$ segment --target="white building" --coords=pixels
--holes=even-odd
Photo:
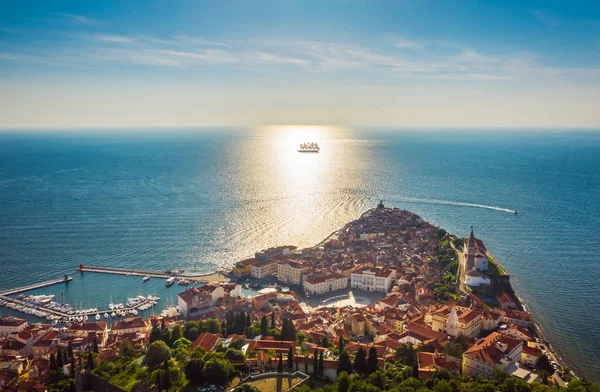
[[[386,268],[382,269],[380,268],[366,267],[366,266],[358,269],[351,273],[351,287],[366,291],[370,291],[387,292],[390,288],[395,277],[395,271]]]
[[[262,261],[258,263],[251,266],[251,276],[257,279],[262,279],[268,276],[275,275],[277,272],[277,262],[274,260],[269,259],[269,260]]]
[[[287,261],[277,263],[277,279],[283,282],[296,285],[301,285],[304,273],[309,270],[309,266],[303,263],[296,261],[289,260]]]
[[[477,287],[483,285],[489,285],[491,282],[490,278],[474,267],[474,268],[466,273],[466,281],[465,279],[466,284],[473,287]]]
[[[346,276],[336,273],[331,273],[325,276],[306,278],[303,282],[304,292],[311,295],[316,294],[322,294],[333,291],[344,289],[348,287],[348,279]]]
[[[215,305],[220,299],[225,297],[225,291],[223,287],[209,284],[198,288],[190,288],[178,294],[178,305],[184,318],[188,318],[191,314],[200,310],[208,308]],[[241,295],[241,287],[236,286],[234,290],[237,294]]]
[[[8,315],[0,317],[0,337],[6,337],[12,334],[18,333],[24,330],[27,326],[27,321],[23,319],[18,318]]]

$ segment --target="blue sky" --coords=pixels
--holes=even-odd
[[[37,127],[313,124],[412,126],[469,126],[600,127],[600,9],[600,2],[452,1],[122,1],[14,1],[4,4],[0,20],[0,127]]]

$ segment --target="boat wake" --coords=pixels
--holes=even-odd
[[[476,208],[480,208],[498,211],[514,214],[518,211],[501,207],[474,203],[462,202],[449,201],[445,200],[431,199],[426,199],[406,197],[402,197],[397,199],[399,201],[412,203],[427,204],[446,205],[467,207]]]

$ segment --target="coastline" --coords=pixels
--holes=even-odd
[[[202,274],[187,275],[184,273],[174,275],[188,280],[200,283],[230,282],[233,279],[231,273],[220,270]],[[541,326],[534,320],[533,329],[545,346],[548,353],[549,359],[553,360],[561,367],[568,367],[566,362],[557,352],[553,345],[546,337]],[[368,215],[375,211],[374,207],[361,214],[358,218],[349,221],[339,228],[335,230],[317,244],[311,247],[305,249],[314,249],[319,247],[335,236],[347,225]],[[125,275],[139,275],[143,273],[153,272],[147,271],[138,271],[131,269],[118,268],[120,269],[112,269],[114,272],[96,271],[89,271],[92,272],[111,273]],[[527,304],[517,295],[511,284],[510,289],[518,303],[518,307],[528,311],[523,304]],[[492,256],[493,259],[504,272],[508,273],[508,271],[496,258]],[[420,216],[409,211],[405,210],[416,217],[422,219]],[[350,288],[345,292],[350,293]],[[103,267],[94,267],[101,269]],[[155,273],[160,274],[156,270]]]
[[[579,378],[568,364],[557,352],[550,340],[547,339],[540,324],[535,321],[535,314],[526,308],[526,303],[518,294],[510,284],[511,293],[512,293],[517,302],[517,307],[524,311],[531,313],[531,314],[534,319],[533,328],[535,333],[546,348],[546,354],[550,360],[554,360],[559,368],[569,368],[572,373],[572,377]],[[492,253],[488,251],[488,254],[498,266],[500,268],[507,274],[510,275],[508,271]],[[552,378],[562,386],[566,385],[558,378],[553,376]]]

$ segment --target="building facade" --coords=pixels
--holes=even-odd
[[[289,260],[289,261],[281,262],[277,264],[277,279],[282,282],[297,285],[301,285],[303,278],[304,273],[309,270],[309,266],[299,262]]]
[[[351,287],[354,288],[365,291],[387,292],[391,287],[395,274],[393,270],[370,267],[361,267],[351,273]]]
[[[252,265],[251,270],[251,276],[257,279],[262,279],[269,276],[277,274],[277,261],[268,259],[270,260],[259,261],[261,262]]]
[[[327,293],[333,291],[344,289],[348,287],[348,278],[340,274],[332,273],[327,275],[319,277],[306,278],[303,282],[303,286],[305,293],[312,295],[322,294]]]
[[[470,376],[475,378],[481,376],[489,379],[495,369],[503,370],[521,359],[523,342],[514,339],[494,332],[484,338],[479,340],[463,354],[462,369],[462,374]]]

